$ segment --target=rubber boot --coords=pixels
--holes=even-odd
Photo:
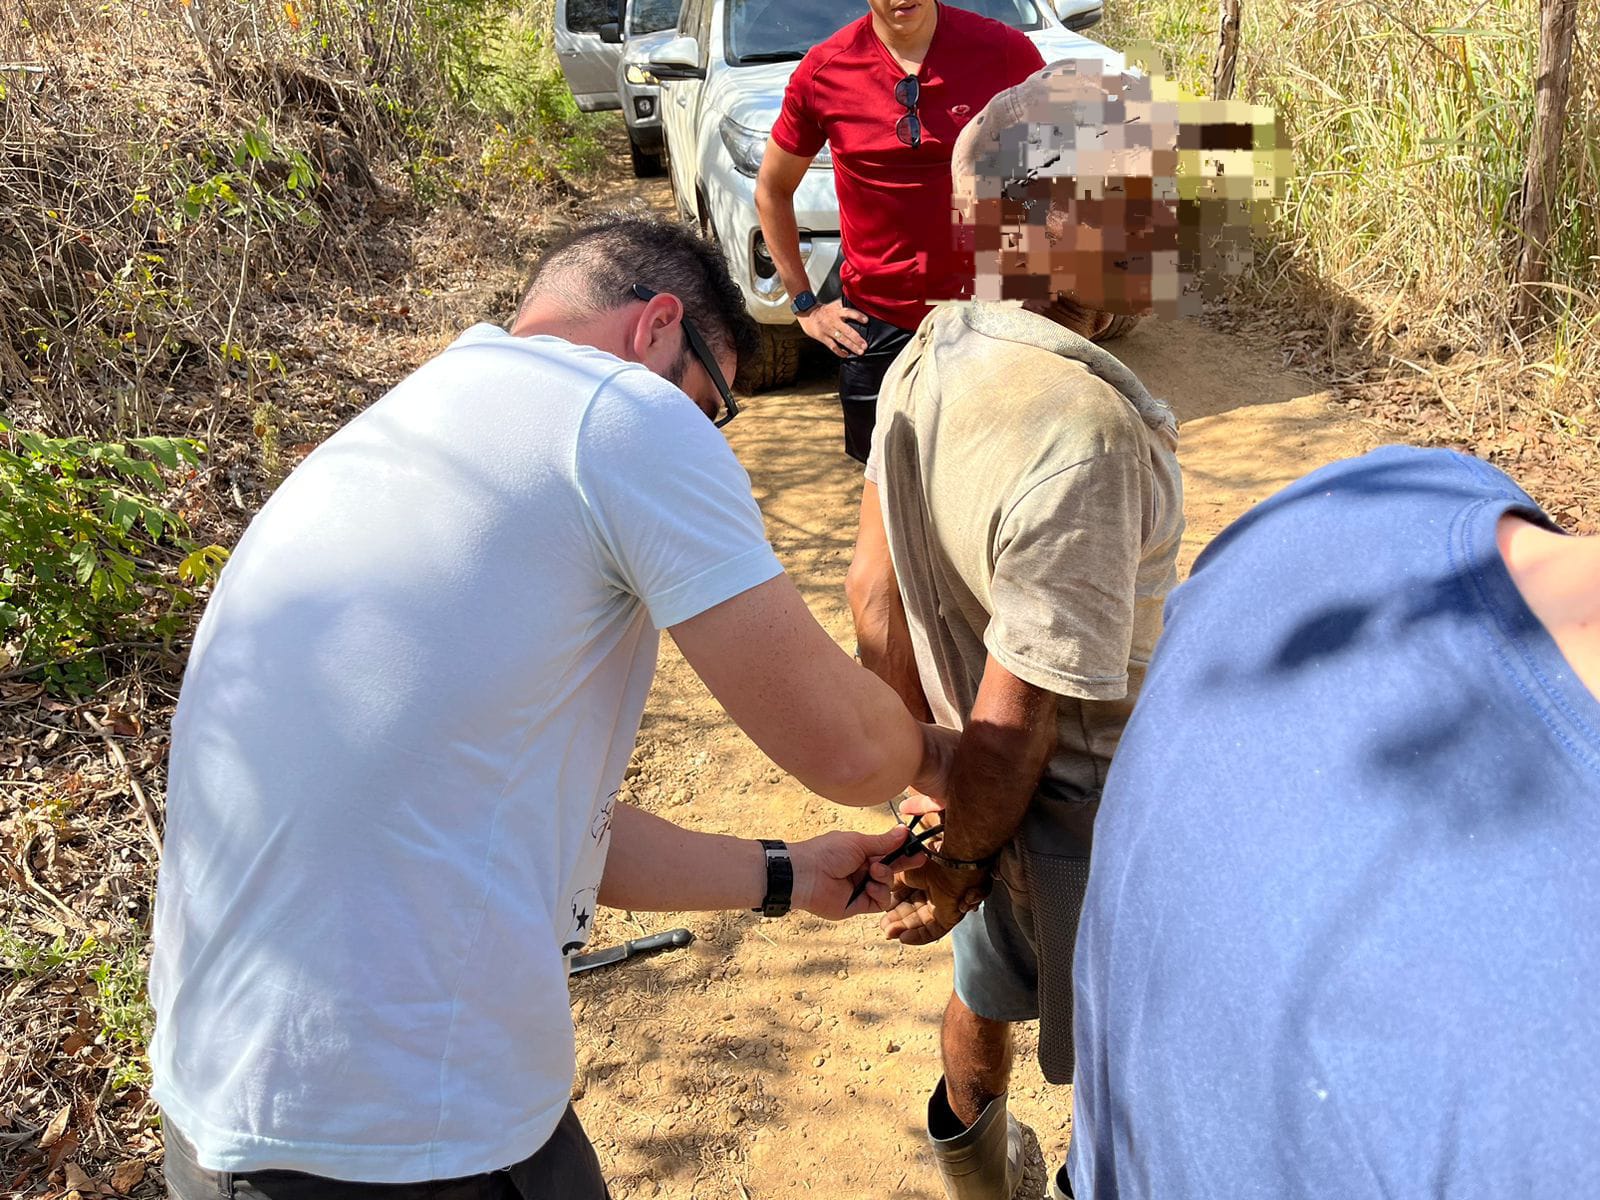
[[[950,1200],[1009,1200],[1024,1176],[1022,1128],[1009,1113],[1004,1094],[989,1103],[971,1126],[965,1126],[949,1106],[945,1080],[942,1076],[928,1104],[928,1139]]]
[[[1075,1200],[1065,1163],[1050,1178],[1045,1194],[1046,1200]]]

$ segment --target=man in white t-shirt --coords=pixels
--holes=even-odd
[[[605,1196],[597,1160],[568,1103],[574,1063],[565,958],[586,943],[596,903],[639,909],[799,908],[840,919],[856,881],[870,883],[849,914],[886,908],[889,870],[875,862],[904,836],[826,835],[790,846],[694,833],[616,801],[665,628],[731,716],[775,762],[820,794],[849,805],[879,804],[910,784],[940,794],[949,735],[912,719],[892,690],[846,656],[816,623],[769,547],[747,477],[716,427],[737,411],[724,383],[750,333],[739,293],[716,250],[669,224],[626,218],[592,226],[547,254],[510,331],[478,324],[310,455],[253,520],[223,574],[197,634],[173,730],[166,849],[159,885],[152,970],[154,1094],[166,1113],[168,1189],[183,1200],[248,1192],[270,1197]]]

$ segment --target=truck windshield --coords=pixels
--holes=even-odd
[[[730,65],[798,59],[810,48],[863,14],[862,0],[816,0],[804,4],[789,0],[727,0],[725,37]],[[944,0],[959,7],[984,15],[1025,31],[1039,30],[1045,22],[1035,0]]]
[[[664,31],[676,27],[682,0],[633,0],[629,6],[627,34],[640,35]]]

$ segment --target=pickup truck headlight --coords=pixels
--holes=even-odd
[[[754,177],[758,175],[768,136],[767,131],[758,131],[741,125],[730,117],[724,117],[720,124],[719,133],[737,171],[749,177]]]
[[[625,78],[626,82],[637,86],[658,85],[659,81],[650,71],[636,64],[626,64],[625,69]]]

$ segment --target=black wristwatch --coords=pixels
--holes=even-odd
[[[819,301],[814,293],[808,289],[796,295],[791,302],[791,311],[796,315],[803,315],[818,305]]]
[[[764,848],[766,867],[766,893],[760,907],[752,910],[770,918],[782,917],[789,911],[794,883],[793,865],[786,843],[780,840],[760,839],[760,845]]]

